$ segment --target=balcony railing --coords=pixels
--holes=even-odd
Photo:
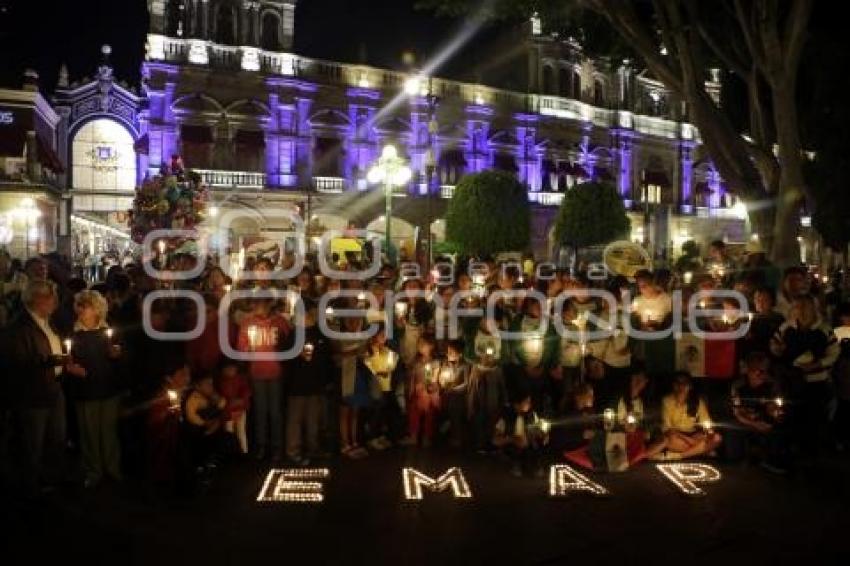
[[[564,196],[564,193],[548,192],[528,192],[528,201],[534,203],[544,206],[559,206],[563,200]]]
[[[344,192],[346,183],[344,178],[340,177],[313,177],[313,188],[317,191],[323,193],[328,193],[332,194]]]
[[[440,194],[441,198],[450,199],[453,197],[455,189],[455,185],[440,185]]]
[[[266,174],[259,172],[229,171],[221,170],[211,170],[195,169],[194,171],[200,175],[203,183],[210,187],[243,188],[262,188],[266,186]]]
[[[309,58],[291,53],[268,51],[259,48],[218,45],[211,41],[168,37],[151,33],[148,37],[150,59],[178,63],[190,63],[228,69],[240,69],[285,76],[294,76],[317,80],[325,83],[380,90],[400,91],[409,75],[388,69]],[[433,77],[429,82],[432,92],[446,99],[459,99],[468,104],[493,105],[528,111],[531,102],[531,110],[546,115],[584,122],[590,122],[601,127],[610,127],[618,117],[618,112],[571,98],[546,95],[527,95],[526,93]],[[629,114],[628,124],[618,124],[622,127],[632,127],[640,133],[671,139],[677,138],[681,125],[674,120],[636,114],[632,125],[631,112],[621,112],[619,114]],[[691,139],[699,139],[695,127]]]

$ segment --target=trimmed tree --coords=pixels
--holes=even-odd
[[[530,239],[531,212],[525,188],[513,175],[499,171],[487,171],[463,177],[456,187],[446,213],[446,239],[456,245],[461,252],[470,255],[483,256],[505,251],[521,251],[527,249]]]
[[[630,224],[622,199],[613,185],[606,183],[588,182],[576,186],[566,192],[555,222],[555,238],[558,243],[571,246],[577,254],[580,248],[604,244],[628,236]]]

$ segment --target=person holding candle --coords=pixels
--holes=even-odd
[[[527,337],[523,339],[516,340],[511,344],[512,362],[518,368],[517,377],[522,383],[510,384],[511,387],[521,386],[526,388],[532,396],[535,409],[539,411],[543,411],[548,383],[549,372],[557,363],[559,339],[553,325],[548,325],[545,331],[540,330],[543,322],[541,304],[536,300],[529,298],[524,303],[522,316],[516,318],[511,326],[513,332],[523,332]]]
[[[180,486],[190,492],[198,487],[208,487],[212,474],[220,460],[228,451],[228,436],[223,426],[226,418],[224,412],[227,402],[215,388],[215,378],[213,374],[206,374],[192,383],[183,396],[181,407],[183,416],[181,456],[181,475],[178,477],[186,483]]]
[[[480,453],[487,453],[493,450],[492,441],[495,424],[508,400],[507,391],[502,366],[499,362],[498,341],[495,346],[490,343],[485,343],[475,347],[481,354],[474,363],[470,372],[466,398],[466,413],[471,426],[472,445]],[[487,321],[483,318],[482,323]]]
[[[369,374],[375,405],[372,410],[371,429],[373,437],[369,444],[374,450],[383,450],[391,446],[400,439],[402,427],[401,406],[404,394],[403,381],[400,377],[402,367],[399,361],[399,355],[387,345],[386,326],[381,325],[374,336],[370,340],[362,362]]]
[[[622,394],[616,403],[616,409],[617,421],[624,429],[627,435],[627,451],[631,465],[642,459],[646,458],[650,459],[654,458],[666,448],[666,438],[658,431],[657,412],[654,419],[648,409],[648,392],[650,384],[650,380],[641,364],[636,363],[629,369],[629,375]]]
[[[666,322],[672,311],[672,301],[670,296],[656,281],[652,274],[646,270],[640,270],[635,275],[635,279],[638,295],[634,300],[632,308],[636,320],[634,325],[642,330],[649,331],[658,330],[666,327]]]
[[[665,437],[666,447],[657,457],[661,459],[683,459],[712,454],[719,446],[722,439],[719,433],[714,430],[705,400],[695,392],[690,375],[684,372],[676,372],[673,382],[673,392],[662,399],[662,431]]]
[[[244,352],[253,352],[259,354],[248,361],[248,374],[251,380],[253,405],[254,433],[253,443],[256,457],[262,459],[269,455],[276,461],[281,461],[283,454],[283,418],[282,414],[283,402],[283,369],[279,361],[268,359],[268,355],[279,351],[281,345],[290,332],[290,325],[282,315],[272,311],[275,300],[271,298],[259,298],[253,300],[252,312],[242,320],[237,341],[237,349]]]
[[[775,308],[776,296],[774,289],[766,287],[759,287],[754,294],[754,312],[749,317],[749,324],[746,336],[739,342],[738,346],[742,359],[746,359],[747,355],[752,352],[770,352],[770,343],[771,339],[785,319]]]
[[[400,336],[400,351],[402,362],[409,367],[414,361],[417,355],[419,337],[428,330],[433,321],[433,306],[422,295],[423,290],[421,281],[417,279],[407,279],[402,286],[402,299],[408,306],[405,310],[404,316],[396,316],[396,329]]]
[[[764,455],[761,465],[770,472],[779,473],[786,471],[788,464],[788,442],[785,417],[785,401],[784,394],[779,384],[770,373],[770,359],[765,352],[753,352],[745,360],[745,377],[733,384],[731,391],[731,400],[733,416],[740,426],[733,429],[728,434],[727,451],[733,458],[742,456],[750,452],[749,447],[758,447]]]
[[[191,382],[191,372],[189,367],[179,356],[162,361],[164,375],[156,393],[146,405],[144,445],[147,473],[149,478],[156,484],[170,484],[175,478],[179,449],[180,427],[182,416],[181,402]]]
[[[74,328],[73,345],[71,351],[72,365],[66,369],[71,378],[69,385],[74,399],[80,435],[80,444],[86,488],[95,488],[105,476],[117,482],[121,480],[120,459],[120,446],[118,436],[118,415],[122,390],[117,363],[121,355],[120,347],[111,340],[109,329],[106,325],[107,303],[104,297],[96,291],[81,291],[75,295],[74,306],[77,317]]]
[[[299,355],[287,362],[287,424],[286,451],[288,459],[296,465],[308,465],[311,459],[322,455],[319,440],[319,430],[325,401],[324,393],[332,374],[330,344],[318,329],[316,303],[307,299],[302,322],[305,332],[305,342]],[[287,342],[287,349],[292,345]]]
[[[441,394],[441,405],[444,409],[450,425],[450,443],[453,448],[461,448],[465,434],[466,412],[465,401],[471,367],[463,358],[464,344],[463,340],[451,340],[447,343],[445,360],[441,363],[439,371],[439,379]]]
[[[826,441],[829,405],[832,399],[831,369],[841,350],[832,328],[819,315],[816,299],[809,294],[794,300],[789,311],[789,318],[779,327],[771,341],[771,351],[778,361],[780,370],[784,372],[785,381],[788,386],[798,384],[801,409],[799,414],[804,448],[813,456]],[[790,393],[797,395],[797,391],[790,389]]]
[[[360,445],[360,415],[362,410],[368,408],[372,403],[368,380],[365,372],[361,366],[360,360],[367,346],[367,340],[356,335],[365,331],[365,320],[361,317],[347,316],[341,320],[340,331],[347,337],[332,342],[334,361],[339,373],[339,391],[341,402],[339,406],[340,448],[341,454],[353,459],[358,459],[368,456],[368,452]]]
[[[433,441],[434,427],[434,421],[440,409],[439,370],[439,362],[435,357],[436,341],[432,335],[426,334],[419,337],[417,358],[409,368],[408,378],[410,397],[408,404],[409,430],[410,437],[406,443],[414,446],[418,444],[421,432],[422,447],[430,447]]]
[[[64,368],[78,371],[63,350],[62,342],[49,321],[58,304],[55,284],[42,278],[27,281],[22,293],[23,312],[6,330],[0,343],[0,356],[4,365],[6,388],[12,411],[12,416],[20,431],[24,487],[29,495],[38,495],[41,490],[49,488],[49,483],[58,479],[59,469],[44,467],[45,453],[60,455],[65,438],[65,399],[58,379]]]

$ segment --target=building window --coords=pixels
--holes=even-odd
[[[114,120],[106,119],[98,119],[89,122],[79,129],[72,141],[72,183],[74,189],[90,191],[134,191],[136,183],[136,157],[133,138],[126,128]]]
[[[280,25],[280,20],[276,13],[267,12],[262,18],[261,39],[260,44],[263,49],[271,51],[275,51],[281,49],[279,33]]]
[[[554,80],[552,67],[547,65],[543,67],[542,76],[542,90],[544,94],[555,94],[554,86],[553,82]]]
[[[317,137],[314,142],[313,157],[313,177],[342,177],[342,172],[341,161],[343,148],[341,140],[337,138]]]
[[[224,4],[219,5],[216,16],[216,35],[215,33],[216,42],[223,45],[236,45],[237,41],[237,20],[236,7]]]
[[[559,83],[558,87],[559,91],[559,95],[563,97],[570,97],[571,92],[570,85],[570,76],[568,70],[563,68],[559,70]]]
[[[572,82],[573,96],[576,100],[580,100],[582,95],[581,74],[576,70],[572,70]]]
[[[166,13],[166,34],[172,37],[178,37],[184,35],[186,30],[183,27],[183,21],[185,13],[185,9],[184,0],[172,0],[168,5]]]
[[[606,104],[605,89],[603,81],[596,80],[594,84],[594,104],[598,107],[604,107]]]
[[[659,185],[652,184],[644,185],[642,197],[642,202],[647,202],[651,204],[657,204],[661,203],[662,187]]]
[[[208,169],[212,168],[212,160],[213,138],[211,128],[207,126],[195,125],[182,125],[180,132],[180,143],[183,160],[185,165],[190,168]]]
[[[261,172],[264,170],[265,150],[264,132],[256,130],[248,130],[238,129],[233,140],[236,159],[236,169],[240,171],[246,171]]]

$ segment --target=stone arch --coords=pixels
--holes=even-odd
[[[348,128],[352,125],[350,120],[347,115],[340,111],[329,108],[324,108],[316,111],[308,118],[307,123],[312,127]]]
[[[75,126],[70,137],[69,158],[71,184],[71,188],[91,192],[107,192],[126,193],[134,190],[138,179],[138,161],[134,147],[137,138],[134,131],[128,128],[124,123],[109,116],[94,116]],[[78,200],[75,204],[75,208],[82,210],[103,209],[92,195],[84,206]],[[115,203],[110,203],[113,209]]]
[[[275,10],[268,8],[262,11],[259,18],[260,24],[260,32],[259,36],[261,49],[271,51],[277,51],[282,48],[281,25],[282,20],[280,14]]]
[[[173,112],[178,113],[182,111],[191,114],[205,113],[217,116],[225,112],[224,106],[211,96],[199,92],[184,95],[176,99],[172,104],[171,108]]]

